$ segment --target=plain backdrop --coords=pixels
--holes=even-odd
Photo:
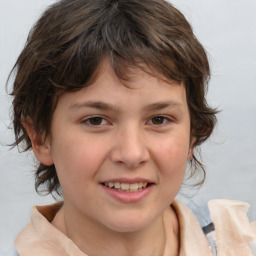
[[[182,11],[191,23],[198,38],[207,49],[212,69],[212,76],[208,95],[208,99],[211,106],[217,107],[222,111],[218,116],[218,124],[213,136],[202,148],[204,162],[207,167],[207,178],[203,187],[199,190],[183,187],[181,195],[186,203],[202,204],[213,198],[222,198],[243,200],[249,202],[252,207],[249,215],[251,219],[256,219],[256,90],[256,0],[175,0],[171,2]],[[5,84],[8,74],[15,62],[24,44],[30,28],[45,8],[55,1],[51,0],[0,0],[0,169],[1,173],[0,184],[0,248],[4,249],[12,245],[14,238],[29,220],[32,205],[50,203],[54,201],[50,196],[44,197],[39,197],[34,190],[33,166],[34,160],[31,154],[19,154],[16,149],[10,150],[7,144],[14,142],[13,131],[7,128],[10,124],[10,117],[11,97],[6,95]]]

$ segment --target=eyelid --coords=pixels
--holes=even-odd
[[[83,124],[87,126],[92,127],[98,128],[104,126],[112,124],[107,120],[107,118],[101,115],[91,115],[89,116],[88,116],[82,119],[81,122]],[[101,118],[104,122],[104,124],[100,123],[102,124],[96,125],[91,124],[88,122],[94,118]]]
[[[152,116],[148,119],[150,120],[146,122],[148,123],[148,122],[152,121],[152,119],[157,117],[161,117],[165,119],[164,123],[160,124],[153,124],[153,123],[149,125],[152,125],[156,127],[159,127],[167,125],[170,123],[174,122],[174,118],[171,117],[171,116],[159,114],[157,115]]]

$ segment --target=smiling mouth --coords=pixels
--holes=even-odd
[[[102,183],[105,187],[116,190],[123,192],[138,192],[143,190],[149,186],[153,184],[145,182],[132,183],[130,185],[129,183],[111,182],[106,182],[108,183]]]

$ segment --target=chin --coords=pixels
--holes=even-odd
[[[142,217],[140,216],[136,216],[132,218],[131,219],[131,216],[127,217],[115,218],[113,221],[109,226],[113,231],[123,233],[130,233],[137,232],[144,229],[145,228],[153,222],[153,220],[140,218]]]

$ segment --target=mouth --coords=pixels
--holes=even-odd
[[[104,186],[108,188],[122,192],[137,192],[142,191],[146,188],[153,185],[153,183],[145,182],[126,183],[120,182],[103,182],[105,183],[100,183]]]

